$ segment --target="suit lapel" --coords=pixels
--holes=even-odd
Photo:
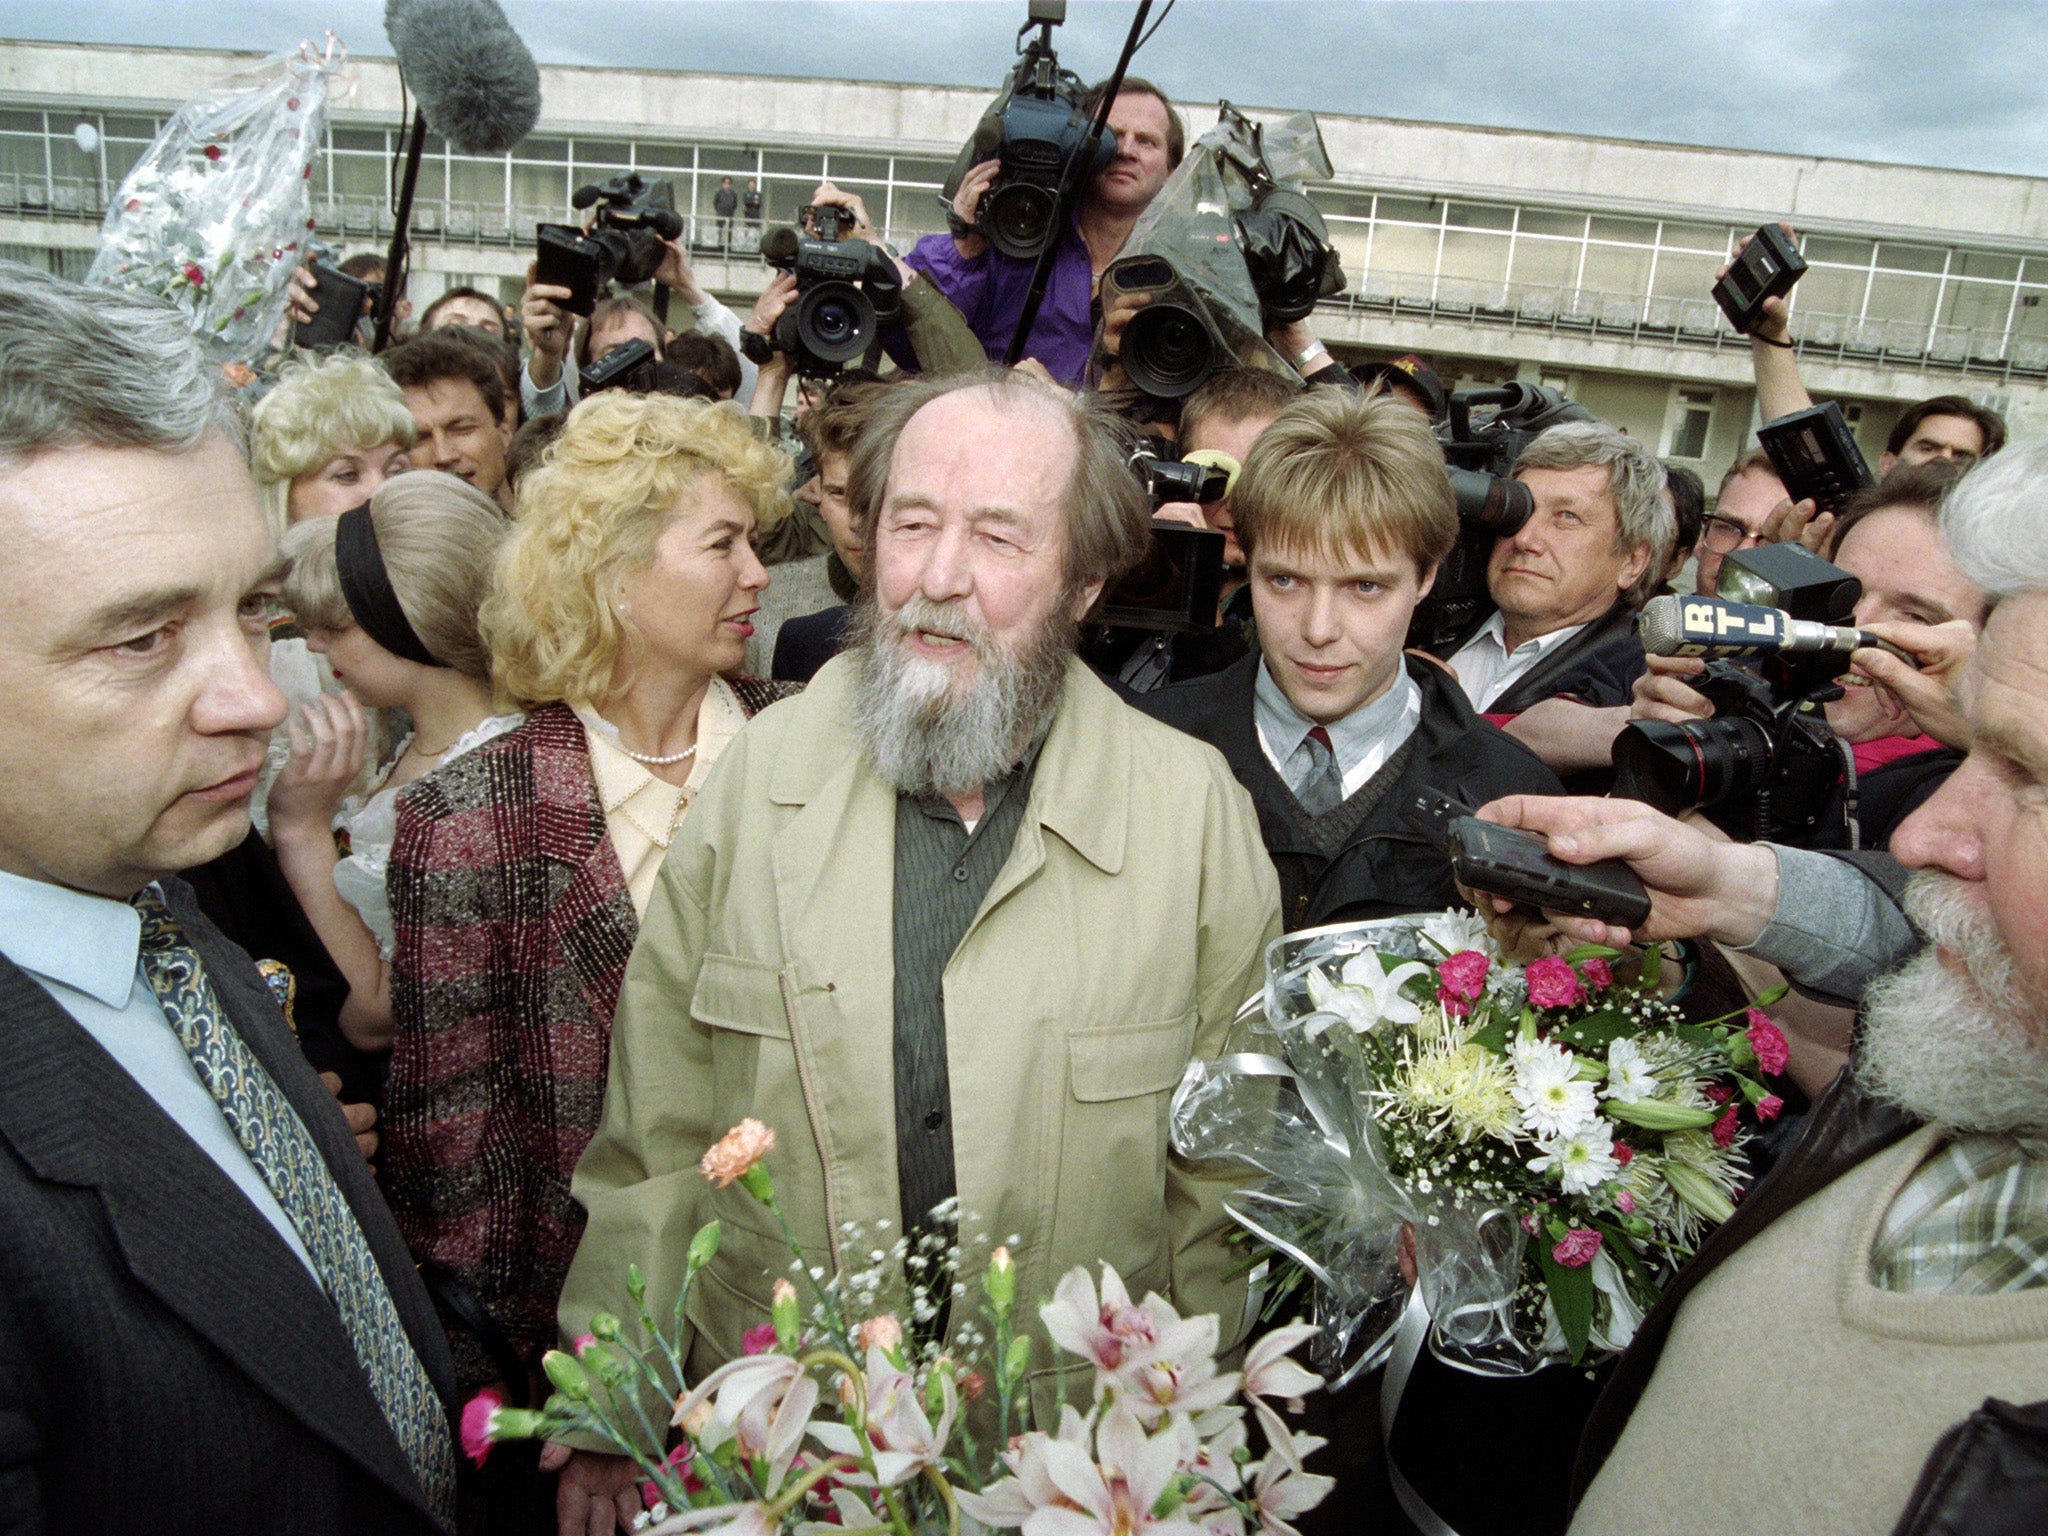
[[[424,1513],[430,1513],[416,1479],[379,1408],[332,1305],[297,1258],[249,1201],[86,1032],[32,978],[0,958],[0,1023],[9,1037],[9,1071],[0,1077],[0,1131],[31,1170],[45,1181],[96,1189],[123,1260],[136,1280],[294,1418]],[[338,1161],[332,1133],[340,1112],[309,1101],[301,1078],[325,1092],[302,1060],[291,1071],[277,1047],[283,1024],[252,1025],[231,980],[222,996],[231,1016],[312,1129],[331,1165]],[[374,1197],[357,1155],[355,1177],[337,1174],[360,1217]],[[217,978],[228,947],[213,934],[200,951]],[[421,1354],[431,1365],[445,1361],[445,1343],[436,1337]],[[189,921],[196,908],[181,887],[173,910]],[[364,1221],[375,1245],[376,1221]]]
[[[608,1021],[615,1014],[625,958],[637,934],[638,922],[616,849],[608,836],[582,723],[566,705],[548,705],[534,716],[533,793],[539,849],[566,870],[566,884],[556,888],[552,877],[545,916],[550,938],[572,970],[593,1014]]]

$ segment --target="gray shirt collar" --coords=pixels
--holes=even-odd
[[[1373,748],[1403,728],[1413,713],[1419,713],[1419,690],[1403,664],[1391,685],[1376,699],[1325,728],[1340,772],[1348,774]],[[1257,670],[1254,694],[1254,721],[1269,751],[1278,762],[1286,764],[1316,724],[1289,701],[1262,656]]]

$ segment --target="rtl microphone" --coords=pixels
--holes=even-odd
[[[402,74],[431,130],[459,153],[485,156],[508,151],[533,129],[541,109],[538,64],[493,0],[387,0],[384,25]]]
[[[1638,617],[1638,631],[1648,655],[1730,659],[1791,652],[1832,652],[1845,654],[1862,647],[1883,649],[1914,665],[1913,658],[1901,649],[1861,629],[1799,620],[1780,609],[1704,597],[1669,594],[1650,599]]]

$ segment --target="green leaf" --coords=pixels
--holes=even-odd
[[[1589,1343],[1595,1294],[1590,1264],[1572,1268],[1557,1264],[1548,1246],[1540,1242],[1534,1246],[1560,1327],[1574,1365],[1581,1361]]]
[[[1470,1040],[1496,1055],[1503,1055],[1508,1041],[1510,1021],[1496,1011],[1489,1017],[1488,1021],[1470,1036]]]
[[[1768,1008],[1783,999],[1789,992],[1789,984],[1781,983],[1766,990],[1758,996],[1754,1005],[1759,1008]]]
[[[1636,1026],[1618,1009],[1602,1009],[1593,1013],[1553,1028],[1552,1036],[1576,1048],[1598,1055],[1603,1055],[1608,1044],[1620,1037],[1633,1034]]]
[[[1662,977],[1663,956],[1661,944],[1652,943],[1644,949],[1638,972],[1638,989],[1646,992],[1653,991],[1661,985]]]

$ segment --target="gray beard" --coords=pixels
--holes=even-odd
[[[1911,877],[1904,910],[1930,942],[1911,962],[1867,988],[1863,1000],[1864,1031],[1857,1050],[1856,1072],[1865,1089],[1917,1118],[1959,1132],[2001,1133],[2048,1130],[2048,1038],[2039,1033],[2038,1012],[2015,983],[2013,958],[1984,914],[1965,899],[1953,877],[1924,871]],[[1968,980],[1940,964],[1937,945],[1961,961]]]
[[[878,775],[899,793],[952,799],[965,796],[1006,774],[1049,725],[1058,704],[1077,633],[1064,596],[1048,620],[1013,653],[958,607],[914,597],[895,613],[883,613],[871,595],[856,610],[849,646],[855,665],[852,722]],[[964,639],[975,657],[974,678],[957,696],[953,668],[910,654],[903,641],[917,629]]]

